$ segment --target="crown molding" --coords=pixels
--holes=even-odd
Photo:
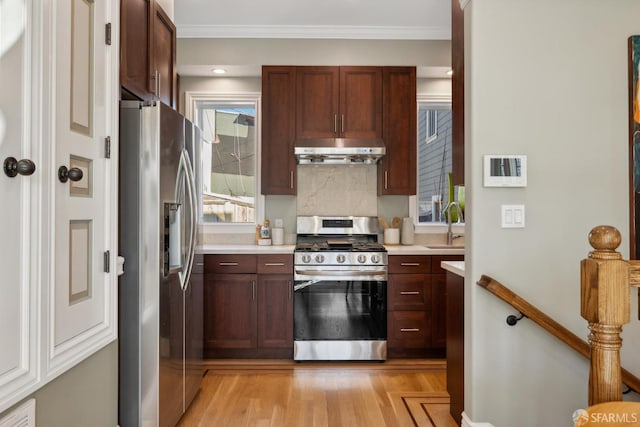
[[[445,26],[423,27],[381,26],[284,26],[250,25],[177,25],[177,38],[261,38],[322,39],[370,39],[393,40],[451,40],[451,29]]]
[[[471,0],[459,0],[460,5],[461,9],[463,9],[469,4]]]

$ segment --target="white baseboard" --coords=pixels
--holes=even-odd
[[[465,412],[462,413],[462,418],[461,427],[495,427],[491,424],[489,423],[480,423],[471,421],[471,420]]]

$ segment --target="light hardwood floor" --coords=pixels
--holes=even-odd
[[[291,362],[255,361],[249,364],[241,361],[209,362],[200,392],[181,421],[179,427],[203,426],[228,427],[252,426],[287,427],[382,427],[386,426],[393,427],[456,427],[455,423],[449,414],[449,397],[446,391],[446,368],[443,361],[389,361],[385,363],[296,364]]]

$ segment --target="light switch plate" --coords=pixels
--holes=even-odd
[[[501,205],[501,224],[502,228],[525,228],[525,205]]]

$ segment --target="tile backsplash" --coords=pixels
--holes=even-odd
[[[377,169],[375,165],[302,165],[298,167],[297,210],[297,215],[317,215],[340,216],[344,215],[365,216],[377,216],[378,212],[377,191]]]

